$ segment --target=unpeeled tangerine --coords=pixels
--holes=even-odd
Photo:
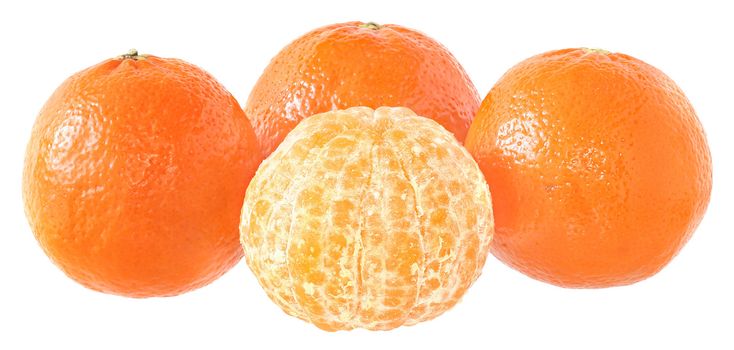
[[[357,107],[312,116],[299,123],[272,155],[263,162],[248,189],[243,208],[240,230],[247,263],[270,298],[287,313],[327,330],[342,330],[360,327],[375,330],[415,324],[435,317],[453,306],[480,274],[494,230],[490,192],[479,167],[451,133],[432,120],[418,116],[407,108],[378,108]]]

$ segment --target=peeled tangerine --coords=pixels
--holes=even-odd
[[[452,134],[432,120],[418,116],[406,107],[356,108],[319,114],[304,120],[290,133],[272,155],[263,162],[248,189],[242,213],[240,232],[247,262],[270,298],[287,313],[331,331],[358,328],[384,330],[428,320],[451,308],[479,275],[486,259],[494,228],[489,189],[477,165]]]

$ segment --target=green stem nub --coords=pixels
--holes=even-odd
[[[125,59],[142,60],[146,59],[147,55],[141,54],[139,54],[137,50],[133,48],[134,49],[131,49],[125,54],[118,56],[117,59]]]
[[[382,26],[374,22],[369,22],[359,25],[359,27],[364,28],[375,30],[382,28]]]

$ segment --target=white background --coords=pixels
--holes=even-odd
[[[66,1],[1,3],[0,8],[0,136],[2,159],[0,174],[2,227],[0,234],[0,348],[146,349],[151,348],[259,349],[268,347],[341,349],[426,348],[453,349],[457,347],[497,349],[524,348],[734,348],[734,272],[733,185],[734,115],[733,10],[697,1],[686,5],[644,3],[640,1],[606,1],[600,4],[548,2],[465,3],[455,0],[436,2],[380,1],[336,2],[302,1],[290,4],[267,0],[258,4],[208,1],[197,4],[120,0],[107,3]],[[714,189],[709,209],[699,229],[678,257],[657,276],[631,286],[599,290],[568,290],[534,281],[489,257],[482,276],[454,309],[432,321],[387,332],[356,331],[328,333],[282,313],[267,297],[243,262],[210,286],[178,297],[135,300],[88,291],[63,275],[44,255],[34,239],[23,214],[20,185],[24,150],[36,113],[55,88],[70,74],[135,47],[144,53],[185,59],[213,73],[243,104],[261,71],[275,54],[291,40],[318,26],[353,20],[395,23],[420,30],[446,45],[464,66],[483,97],[506,69],[532,55],[554,49],[585,46],[630,54],[662,69],[677,82],[691,100],[705,128],[714,159]]]

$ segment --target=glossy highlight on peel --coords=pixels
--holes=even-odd
[[[452,134],[430,119],[420,117],[407,108],[355,108],[316,115],[303,120],[261,165],[248,188],[242,212],[240,232],[247,263],[270,298],[287,313],[329,331],[362,328],[384,330],[432,319],[455,305],[480,273],[486,258],[493,232],[492,205],[489,190],[477,165]]]

